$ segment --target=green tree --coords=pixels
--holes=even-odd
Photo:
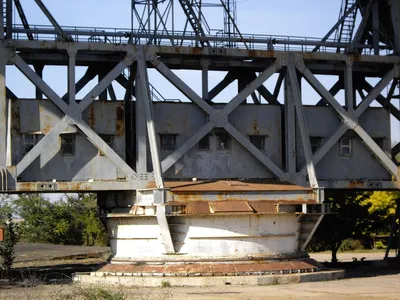
[[[13,215],[9,214],[6,222],[5,223],[5,230],[4,241],[0,245],[0,250],[1,266],[3,270],[8,274],[12,267],[15,257],[15,247],[19,239],[16,225],[12,221],[12,216]]]
[[[86,194],[66,195],[66,199],[62,199],[52,202],[45,198],[40,194],[31,194],[27,195],[21,195],[19,199],[15,201],[18,213],[24,220],[21,230],[23,238],[30,242],[77,245],[107,245],[108,241],[104,227],[101,223],[99,217],[96,196],[95,194]]]
[[[330,214],[326,215],[316,233],[311,247],[330,250],[332,253],[332,262],[337,264],[337,253],[344,240],[349,238],[358,239],[364,239],[370,237],[370,236],[374,230],[374,226],[376,222],[376,218],[369,213],[370,204],[364,202],[370,196],[366,193],[358,193],[350,191],[332,191],[326,195],[326,203],[330,205],[331,211],[335,214]]]

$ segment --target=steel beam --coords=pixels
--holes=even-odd
[[[284,71],[281,71],[279,74],[276,84],[274,89],[273,96],[276,101],[279,105],[278,98],[282,85],[283,81],[284,81],[285,75]]]
[[[284,172],[271,160],[255,146],[250,142],[250,140],[245,137],[232,125],[228,122],[222,127],[238,142],[250,153],[256,158],[275,175],[278,179],[282,179],[284,176]]]
[[[343,89],[343,84],[342,79],[338,78],[340,79],[333,85],[329,91],[329,92],[332,96],[336,96],[337,93],[342,89]],[[316,105],[317,106],[324,106],[326,105],[326,101],[322,98]]]
[[[61,27],[57,22],[45,5],[43,3],[41,0],[35,0],[36,3],[54,27],[56,31],[62,39],[62,40],[67,42],[71,42],[73,41],[72,37],[65,34]]]
[[[75,63],[77,51],[71,50],[69,51],[68,52],[69,59],[68,68],[68,101],[69,105],[76,106],[76,100],[75,102],[76,95],[75,76],[76,78],[75,71]]]
[[[214,109],[208,104],[196,93],[182,80],[171,70],[162,62],[158,58],[155,54],[151,60],[152,63],[159,72],[170,82],[187,97],[192,101],[198,105],[201,109],[209,115],[213,113]]]
[[[38,88],[45,94],[47,98],[51,100],[61,111],[67,114],[69,109],[68,104],[63,101],[36,73],[32,70],[18,54],[15,54],[15,64],[18,69]]]
[[[390,94],[391,95],[393,95],[394,90],[396,86],[396,79],[394,79],[390,89],[387,97],[386,98],[380,94],[376,97],[376,99],[384,108],[389,109],[390,113],[398,120],[400,121],[400,113],[399,109],[390,102],[391,98]],[[364,90],[368,92],[366,93],[372,93],[370,92],[374,89],[373,88],[368,82],[364,80],[361,84]]]
[[[0,55],[0,169],[6,166],[7,158],[7,137],[8,111],[6,95],[6,69],[5,65],[6,63],[4,55]],[[0,51],[2,50],[0,47]]]
[[[209,100],[211,101],[223,90],[233,82],[237,79],[236,75],[233,71],[229,71],[223,79],[223,80],[218,83],[210,92],[209,90]]]
[[[208,122],[203,126],[193,135],[179,148],[171,154],[164,159],[161,164],[162,168],[162,172],[164,173],[171,167],[182,157],[191,149],[196,146],[196,144],[214,128],[214,124],[212,122]]]
[[[86,86],[86,84],[90,82],[97,74],[96,69],[95,71],[94,67],[88,67],[88,68],[85,73],[78,81],[75,86],[75,92],[78,93]],[[67,91],[67,93],[63,95],[62,99],[65,100],[69,99],[69,94]]]
[[[353,64],[352,60],[348,59],[346,62],[346,66],[344,74],[344,78],[345,96],[345,106],[347,110],[347,111],[352,112],[356,108],[355,97],[353,81]]]
[[[234,110],[249,96],[269,78],[281,68],[281,59],[277,58],[273,64],[266,69],[255,79],[248,85],[226,105],[223,109],[224,114],[228,115]]]
[[[286,75],[284,78],[284,90],[285,104],[284,108],[285,126],[285,144],[284,142],[285,150],[285,159],[286,171],[290,174],[295,174],[296,172],[296,120],[295,113],[294,94],[291,92],[290,81],[286,70],[281,72]]]
[[[148,77],[146,63],[143,49],[142,46],[139,50],[137,60],[137,77],[136,82],[140,90],[140,97],[136,97],[136,101],[142,103],[144,111],[138,113],[144,113],[146,117],[147,132],[151,155],[154,175],[155,180],[157,188],[162,189],[164,188],[164,181],[163,181],[159,150],[157,144],[157,140],[152,107],[152,102],[150,94]]]
[[[134,60],[136,55],[128,53],[123,60],[116,65],[99,83],[99,84],[94,87],[91,92],[84,97],[78,106],[80,111],[84,111],[95,99],[102,92],[111,84],[111,82],[115,80],[120,73],[122,73],[125,68],[131,65]]]
[[[394,76],[394,69],[393,69],[388,72],[385,75],[378,83],[369,93],[366,98],[362,100],[362,101],[358,106],[356,110],[356,116],[360,117],[371,104],[380,94],[383,89],[393,80]]]
[[[34,67],[35,72],[37,73],[39,77],[43,79],[43,73],[44,65],[42,64],[35,64]],[[35,99],[43,99],[43,94],[39,88],[37,87],[35,87],[35,90],[36,94]]]
[[[345,123],[344,125],[343,122],[340,126],[332,135],[315,153],[313,157],[313,163],[315,167],[322,159],[332,148],[339,140],[348,130],[348,128]],[[300,171],[299,173],[303,176],[307,174],[307,166],[304,166]]]
[[[294,61],[290,60],[287,66],[287,70],[290,84],[290,89],[293,96],[294,101],[298,127],[299,128],[305,157],[307,170],[310,183],[312,188],[318,188],[318,183],[312,158],[312,152],[311,148],[310,139],[308,132],[306,121],[304,117],[304,110],[301,99],[301,95],[296,70],[294,66]]]
[[[396,178],[398,177],[398,168],[397,166],[391,159],[375,142],[362,127],[358,125],[353,129],[360,137],[364,142],[366,145],[382,165]]]
[[[88,138],[91,143],[97,148],[108,158],[126,175],[128,180],[133,180],[137,179],[137,173],[117,154],[98,134],[87,124],[83,121],[81,121],[75,125],[88,137]]]

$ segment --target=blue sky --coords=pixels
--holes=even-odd
[[[237,13],[238,25],[242,33],[316,37],[323,37],[337,20],[342,0],[237,0]],[[71,0],[67,1],[53,0],[42,0],[61,26],[75,26],[117,28],[130,28],[131,17],[130,8],[130,0]],[[22,98],[32,98],[34,94],[34,87],[19,71],[12,67],[7,67],[7,84],[16,95]],[[59,95],[63,95],[67,88],[67,71],[65,67],[46,67],[44,71],[44,79]],[[183,95],[154,70],[149,70],[150,81],[157,89],[162,90],[165,97],[171,99],[184,99]],[[29,23],[43,25],[50,24],[33,0],[21,0]],[[211,28],[223,29],[223,17],[222,8],[207,8],[204,13]],[[200,94],[201,90],[201,73],[196,71],[174,71],[179,75],[183,76],[187,84]],[[303,81],[303,103],[308,104],[313,104],[319,100],[317,93]],[[237,90],[236,82],[222,92],[215,100],[219,102],[226,102],[234,96]],[[175,0],[175,30],[182,30],[185,19],[179,4]],[[209,72],[210,89],[225,76],[225,72]],[[392,135],[394,140],[400,140],[400,135],[398,122],[392,121]],[[337,79],[328,76],[318,76],[328,89]],[[94,80],[77,95],[77,99],[84,97],[94,85]],[[117,84],[113,84],[118,98],[123,99],[124,90]],[[264,84],[272,90],[277,77],[274,76]],[[85,72],[86,68],[78,67],[76,73],[77,80]],[[208,3],[218,3],[220,0],[202,0]],[[344,95],[342,91],[337,97],[342,103]],[[282,101],[283,92],[280,96]]]

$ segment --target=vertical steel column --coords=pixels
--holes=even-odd
[[[39,77],[43,79],[43,73],[44,65],[39,64],[35,64],[34,67],[35,72],[37,73]],[[41,90],[36,86],[35,89],[35,98],[38,99],[43,99],[43,94]]]
[[[209,89],[208,72],[208,67],[209,63],[208,60],[203,60],[202,63],[202,98],[207,102],[209,102]]]
[[[106,89],[102,91],[99,95],[99,100],[104,100],[104,101],[108,100],[107,87]],[[98,82],[100,82],[108,72],[105,70],[101,70],[100,72],[99,70],[98,78]]]
[[[71,105],[75,106],[76,104],[75,100],[76,94],[76,87],[75,83],[76,79],[75,69],[76,59],[76,51],[72,49],[69,49],[68,52],[69,59],[68,64],[68,103]]]
[[[285,123],[285,148],[286,172],[292,174],[296,174],[296,133],[295,118],[294,97],[290,90],[291,89],[289,80],[286,70],[282,70],[282,74],[285,74],[284,81],[284,97]]]
[[[389,4],[391,9],[391,17],[393,24],[394,34],[395,52],[396,54],[400,54],[400,2],[397,0],[389,0]]]
[[[143,98],[142,90],[140,87],[140,83],[139,72],[137,72],[136,77],[135,92],[136,96],[135,107],[136,132],[136,172],[147,172],[147,139],[146,120],[143,101],[139,100]]]
[[[4,50],[3,40],[2,42],[0,52],[1,53],[0,58],[0,168],[6,166],[7,148],[7,122],[8,114],[6,94],[6,83],[5,79],[6,65],[6,54]]]
[[[0,40],[2,40],[4,39],[5,31],[4,14],[5,14],[4,8],[4,4],[6,0],[0,0],[1,9],[1,13],[0,28]]]
[[[8,39],[12,39],[12,31],[13,19],[12,15],[13,9],[13,1],[11,0],[6,0],[6,38]],[[4,17],[2,16],[1,16],[2,18]]]
[[[162,174],[161,164],[154,122],[154,116],[152,108],[152,101],[150,96],[149,85],[146,62],[143,48],[141,47],[139,50],[137,59],[138,69],[138,73],[136,85],[139,87],[140,95],[136,100],[142,103],[144,109],[142,113],[144,112],[146,120],[148,139],[149,143],[154,174],[156,185],[158,189],[164,189],[164,184]]]
[[[372,8],[372,21],[373,27],[372,31],[373,41],[374,51],[374,55],[379,55],[379,39],[380,35],[379,24],[379,2],[377,1],[375,1]]]
[[[353,80],[353,61],[348,58],[346,60],[346,64],[344,77],[345,95],[345,106],[348,111],[354,111],[355,107],[356,107]]]

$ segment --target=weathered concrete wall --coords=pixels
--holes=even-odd
[[[275,176],[237,142],[231,138],[229,149],[218,150],[216,134],[224,130],[216,129],[210,133],[210,148],[206,150],[193,148],[165,173],[166,179],[190,179],[194,177],[208,179],[239,178],[275,178]],[[115,180],[123,175],[106,156],[101,156],[99,152],[84,135],[77,132],[75,127],[70,126],[65,132],[76,132],[75,156],[60,155],[60,138],[57,144],[50,147],[24,171],[20,177],[20,181],[47,181],[55,178],[60,181],[85,180],[92,178],[96,180]],[[352,138],[352,154],[348,157],[340,156],[339,141],[316,166],[317,177],[321,180],[358,180],[362,179],[379,180],[390,180],[390,175],[375,158],[356,134],[349,131],[346,135]],[[229,116],[229,120],[247,139],[251,135],[260,135],[265,137],[265,147],[262,151],[280,168],[284,160],[283,142],[282,110],[281,106],[265,105],[241,105]],[[23,134],[47,134],[62,116],[58,109],[48,100],[15,100],[12,105],[12,164],[16,164],[23,158]],[[207,122],[207,117],[196,105],[189,103],[155,103],[154,110],[158,140],[162,134],[176,134],[176,150]],[[84,120],[99,134],[105,134],[114,136],[113,148],[121,157],[125,159],[125,135],[123,102],[96,101],[84,112]],[[320,137],[322,145],[333,134],[340,125],[340,120],[329,107],[304,107],[305,117],[308,126],[310,137]],[[369,108],[360,119],[360,124],[372,138],[380,139],[383,144],[383,150],[390,154],[390,116],[386,110],[379,108]],[[297,170],[301,169],[305,162],[299,129],[296,133],[297,159]],[[160,146],[162,159],[174,152],[174,150],[163,150]],[[151,171],[150,150],[148,162]],[[215,105],[217,109],[223,105]]]
[[[296,214],[265,214],[261,215],[196,216],[188,217],[174,217],[174,226],[170,226],[172,237],[176,242],[178,253],[205,258],[226,257],[244,257],[251,255],[275,256],[281,254],[294,254],[298,248],[298,236],[299,224]],[[162,257],[165,250],[160,237],[160,230],[155,217],[126,217],[124,218],[108,218],[109,231],[112,237],[111,243],[114,259],[129,259],[149,257]]]
[[[193,149],[183,156],[178,163],[165,173],[166,178],[261,178],[275,178],[272,174],[236,141],[231,139],[231,149],[222,151],[217,149],[215,133],[219,131],[214,131],[211,137],[211,147],[208,151]],[[339,141],[316,166],[318,179],[329,180],[355,180],[360,179],[383,180],[390,180],[390,175],[375,158],[356,134],[349,131],[345,136],[352,136],[352,155],[348,157],[340,157]],[[281,107],[269,105],[241,105],[229,116],[229,120],[244,136],[255,135],[265,135],[265,147],[263,151],[274,163],[281,167],[283,159],[282,140],[282,124]],[[202,111],[192,104],[184,103],[155,103],[156,129],[159,134],[177,134],[176,143],[176,148],[178,148],[201,127],[206,123],[206,117]],[[304,111],[310,137],[321,137],[321,146],[335,132],[340,125],[340,120],[329,107],[309,107],[305,106]],[[373,138],[383,139],[383,150],[390,155],[390,115],[386,110],[379,108],[369,108],[360,119],[360,124]],[[297,170],[301,169],[305,163],[300,133],[298,128],[296,134],[297,158]],[[162,159],[174,151],[161,151]]]
[[[354,131],[349,131],[343,136],[351,137],[352,147],[352,153],[350,157],[346,157],[340,156],[340,142],[336,143],[321,161],[316,166],[316,173],[319,180],[350,180],[359,179],[382,180],[390,180],[391,176],[382,165],[378,162],[364,143]],[[339,119],[330,107],[305,107],[305,117],[309,131],[310,137],[321,137],[321,145],[333,134],[340,125]],[[373,139],[382,139],[383,149],[390,157],[391,144],[390,129],[390,115],[388,111],[380,108],[369,108],[360,118],[359,123]],[[297,149],[297,168],[300,169],[305,165],[305,159],[299,129],[297,129],[296,139]]]

